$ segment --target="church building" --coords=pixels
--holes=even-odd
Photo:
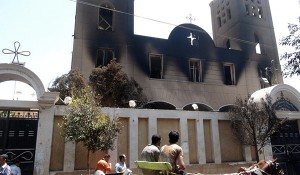
[[[161,146],[168,143],[168,135],[171,130],[176,130],[181,135],[178,143],[182,148],[187,173],[216,174],[234,173],[242,166],[247,167],[257,160],[277,158],[286,175],[300,174],[300,93],[294,88],[283,83],[269,0],[213,0],[207,5],[211,7],[212,37],[202,28],[191,23],[185,23],[174,27],[167,39],[156,38],[134,34],[134,16],[135,0],[77,0],[75,21],[74,42],[71,69],[77,69],[88,79],[93,68],[106,65],[115,58],[129,78],[133,78],[143,89],[148,101],[141,108],[100,107],[103,114],[110,117],[118,117],[122,125],[122,131],[114,142],[115,150],[107,150],[111,157],[110,161],[114,166],[120,154],[126,154],[126,164],[136,175],[142,175],[135,163],[144,147],[150,142],[153,134],[161,135]],[[20,81],[29,85],[36,91],[37,101],[0,100],[0,153],[9,155],[7,161],[10,165],[16,158],[21,160],[22,175],[71,175],[86,174],[89,166],[92,174],[97,163],[107,152],[100,151],[90,154],[82,143],[65,142],[62,125],[69,103],[59,98],[59,92],[47,92],[39,77],[21,64],[0,63],[0,81]],[[251,146],[243,145],[234,137],[227,112],[234,104],[237,97],[245,98],[249,95],[256,101],[266,97],[266,93],[270,95],[277,117],[281,119],[288,119],[288,124],[270,138],[271,143],[264,146],[257,155]]]
[[[227,111],[234,104],[237,97],[246,97],[250,94],[256,100],[263,99],[267,93],[272,97],[274,106],[281,118],[288,117],[291,121],[292,129],[273,139],[270,156],[285,154],[286,150],[278,151],[276,145],[284,145],[285,149],[289,145],[296,144],[295,154],[300,154],[299,138],[300,116],[299,112],[300,106],[300,93],[294,88],[283,83],[269,0],[214,0],[210,2],[213,38],[202,28],[191,23],[185,23],[174,27],[167,39],[156,38],[134,34],[134,0],[86,0],[77,2],[75,23],[74,42],[72,61],[72,69],[78,69],[87,80],[93,68],[106,65],[114,58],[121,64],[128,77],[133,77],[142,88],[149,101],[141,109],[156,109],[164,114],[168,115],[165,110],[174,111],[191,111],[193,103],[197,105],[199,111],[211,112],[211,116],[216,116]],[[226,147],[222,144],[222,132],[214,130],[214,117],[201,120],[202,124],[197,125],[198,118],[191,120],[179,117],[175,125],[180,128],[183,136],[184,125],[197,126],[195,132],[189,130],[188,134],[195,133],[194,137],[207,139],[207,134],[213,140],[204,146],[206,150],[200,149],[199,141],[193,144],[189,134],[180,142],[188,148],[187,164],[200,163],[218,163],[234,161],[250,161],[255,159],[246,157],[242,150],[238,160],[230,158],[226,159],[226,155],[221,150]],[[150,116],[144,124],[149,128],[147,136],[160,130],[159,126],[165,125],[169,123],[157,120],[153,121]],[[128,151],[130,166],[137,156],[133,150],[138,143],[129,143]],[[215,144],[213,135],[218,132],[221,143]],[[198,126],[204,127],[204,136],[199,137]],[[192,151],[198,149],[198,157],[193,157]],[[130,119],[128,125],[135,124]],[[140,127],[136,127],[136,131],[140,133]],[[127,137],[133,132],[129,129]],[[219,120],[218,127],[223,126]],[[143,145],[138,145],[139,151]],[[142,125],[138,120],[138,126]],[[151,123],[156,127],[150,127]],[[212,131],[207,133],[206,129]]]
[[[94,67],[106,65],[115,57],[129,77],[133,77],[139,84],[148,98],[151,108],[160,109],[185,109],[193,103],[197,103],[205,111],[219,111],[228,105],[233,104],[237,96],[244,97],[260,89],[276,84],[282,84],[283,80],[280,74],[280,66],[269,2],[260,0],[215,0],[210,3],[212,18],[213,38],[200,27],[190,23],[182,24],[174,28],[167,39],[153,38],[134,34],[134,16],[128,14],[134,14],[134,0],[121,1],[115,0],[106,1],[96,0],[87,1],[96,6],[92,6],[87,3],[77,3],[72,69],[79,69],[87,78]],[[270,70],[273,65],[274,71]]]

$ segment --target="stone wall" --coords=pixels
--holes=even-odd
[[[251,149],[244,148],[234,137],[230,130],[230,123],[226,116],[226,113],[214,112],[188,111],[184,111],[178,110],[174,111],[166,110],[159,110],[116,108],[103,108],[104,113],[112,117],[119,117],[123,126],[122,131],[115,143],[115,149],[109,152],[111,155],[111,161],[113,165],[118,161],[118,155],[123,153],[127,155],[127,164],[131,169],[135,169],[134,161],[139,159],[139,155],[142,150],[151,140],[151,135],[157,133],[162,136],[161,146],[168,143],[168,133],[172,130],[178,130],[180,134],[179,144],[183,147],[185,163],[186,163],[190,172],[213,173],[209,168],[215,166],[215,170],[220,172],[225,171],[229,172],[234,170],[235,166],[228,166],[228,162],[246,162],[246,157],[251,155]],[[77,171],[87,169],[87,150],[79,144],[66,144],[60,133],[62,128],[58,127],[62,117],[61,113],[65,110],[65,106],[57,106],[53,127],[54,134],[53,135],[50,170],[52,173],[61,171],[78,173]],[[103,157],[104,152],[96,152],[90,156],[90,167],[93,171],[97,161]],[[64,169],[65,164],[70,164],[64,161],[70,157],[74,156],[74,162],[70,169]],[[247,160],[252,160],[252,157],[248,157]]]

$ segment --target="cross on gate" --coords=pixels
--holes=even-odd
[[[27,56],[29,56],[31,53],[28,51],[18,51],[20,46],[20,43],[17,41],[15,41],[14,44],[14,51],[9,49],[4,49],[1,51],[5,54],[15,54],[13,59],[12,62],[13,63],[21,64],[20,63],[18,57],[18,55]],[[16,58],[17,62],[14,62]]]
[[[187,21],[188,19],[191,24],[193,20],[194,22],[195,20],[196,19],[192,17],[192,14],[190,14],[188,15],[190,16],[186,17]]]

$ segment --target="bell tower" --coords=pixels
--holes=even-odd
[[[213,0],[210,4],[212,21],[213,35],[214,41],[216,46],[235,50],[240,50],[244,52],[250,60],[264,59],[266,66],[275,63],[277,69],[279,70],[277,75],[280,76],[280,65],[272,18],[270,7],[269,0]],[[282,76],[279,81],[278,83],[282,82]]]
[[[75,22],[74,39],[72,59],[72,69],[79,69],[87,78],[93,68],[103,65],[107,65],[113,58],[124,59],[120,56],[122,52],[126,52],[126,45],[131,42],[133,36],[134,28],[133,24],[134,2],[133,0],[87,0],[83,1],[77,1],[76,10]]]

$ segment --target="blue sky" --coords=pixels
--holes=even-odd
[[[31,70],[40,77],[46,89],[51,81],[57,77],[68,72],[71,67],[71,62],[73,43],[73,37],[76,2],[69,0],[7,0],[0,0],[0,49],[14,49],[14,42],[18,40],[21,44],[19,51],[30,51],[31,55],[26,57],[24,56],[19,56],[20,62],[25,62],[25,66]],[[135,14],[140,16],[149,18],[168,23],[164,24],[138,18],[136,19],[135,28],[135,33],[141,35],[153,36],[163,38],[167,38],[170,32],[176,25],[188,22],[186,18],[191,13],[196,20],[192,22],[199,26],[211,34],[211,22],[209,2],[212,0],[185,0],[184,2],[177,0],[135,0],[136,8]],[[297,22],[297,18],[300,14],[299,0],[290,0],[286,1],[270,0],[271,9],[276,37],[277,40],[288,34],[287,25],[288,22]],[[34,98],[34,92],[32,88],[20,82],[12,82],[0,83],[0,99],[14,99],[25,100],[29,98]],[[285,79],[286,83],[291,85],[300,91],[300,77],[294,77],[291,79]],[[0,53],[0,59],[1,63],[10,63],[13,59],[13,55]],[[278,46],[279,53],[282,53],[289,48]]]

